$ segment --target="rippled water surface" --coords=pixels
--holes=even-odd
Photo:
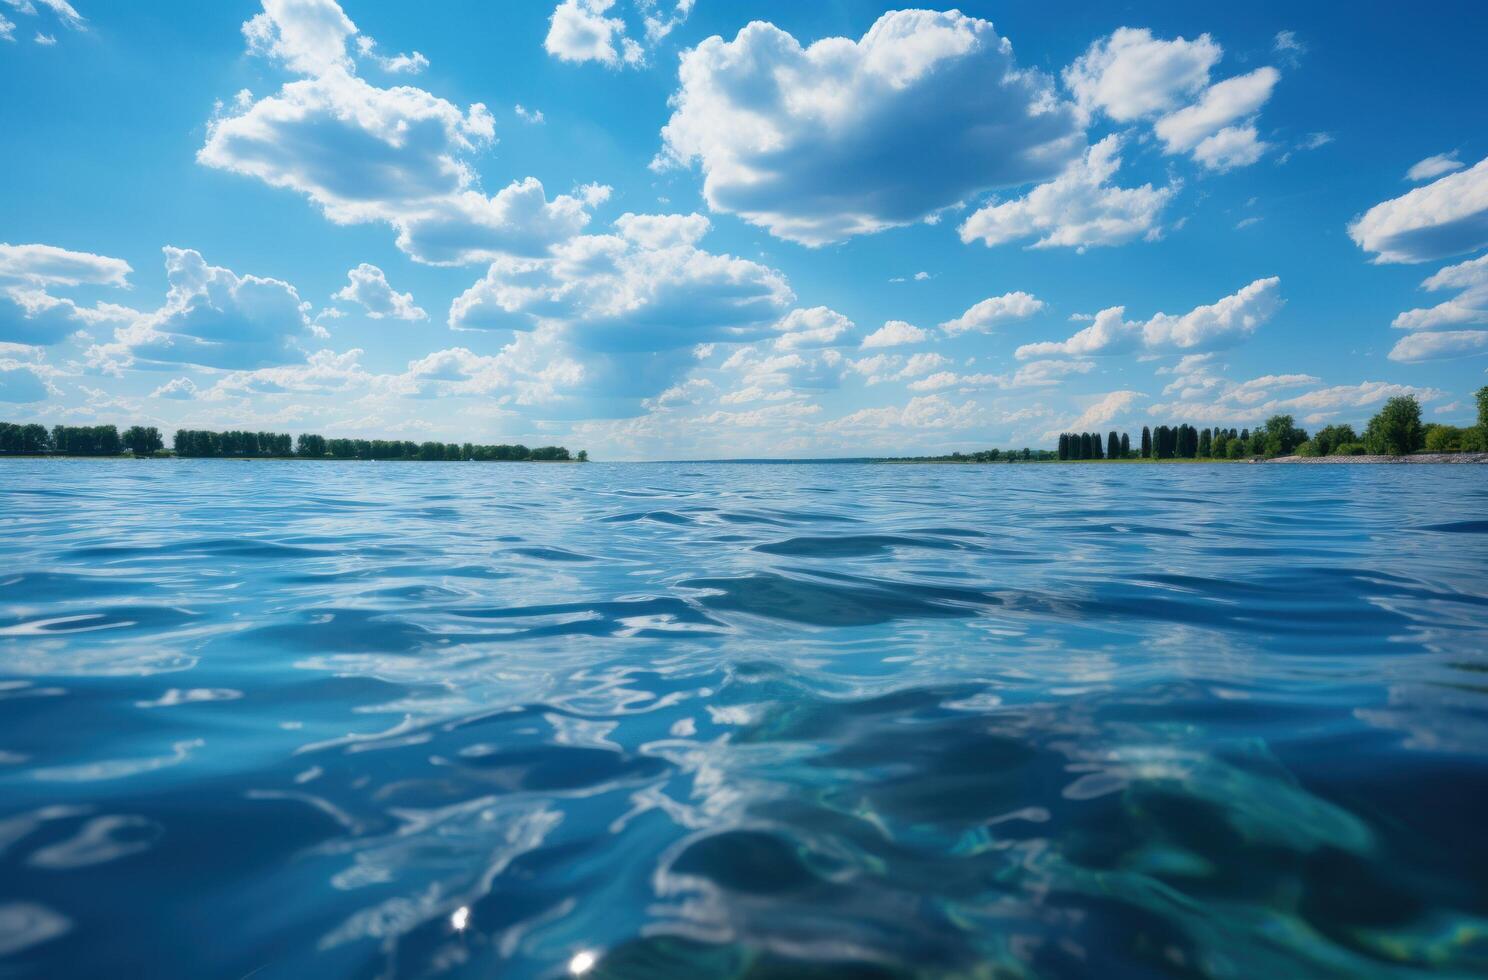
[[[1482,467],[613,465],[0,460],[0,976],[302,977],[425,976],[1144,978],[1470,977],[1488,974],[1488,477]]]

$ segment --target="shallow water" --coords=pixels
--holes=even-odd
[[[0,460],[0,977],[566,976],[649,977],[1464,977],[1488,974],[1488,474],[1478,467],[611,465]]]

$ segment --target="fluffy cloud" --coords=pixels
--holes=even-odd
[[[1406,179],[1413,182],[1418,182],[1433,179],[1447,173],[1461,169],[1464,165],[1457,157],[1457,151],[1449,154],[1438,154],[1427,157],[1413,165],[1407,172]]]
[[[688,216],[627,216],[617,222],[621,235],[583,236],[556,248],[551,259],[501,259],[492,264],[485,277],[453,302],[448,323],[458,329],[501,329],[530,330],[547,323],[565,329],[567,339],[586,350],[611,352],[669,350],[717,340],[751,340],[783,315],[795,296],[778,271],[745,259],[706,252],[689,240],[707,227]]]
[[[1139,392],[1130,390],[1120,390],[1101,395],[1067,425],[1069,429],[1081,431],[1095,429],[1128,413],[1136,404],[1148,397]]]
[[[347,51],[347,41],[357,33],[356,26],[333,0],[263,0],[264,11],[247,20],[241,27],[250,53],[278,60],[291,70],[303,74],[318,74],[332,67],[350,69],[352,63]]]
[[[901,355],[889,354],[878,354],[847,362],[847,367],[864,377],[869,386],[895,380],[906,380],[927,375],[950,364],[950,360],[944,356],[933,352],[920,352],[906,358]]]
[[[18,280],[37,285],[56,285],[75,286],[83,284],[126,287],[131,268],[125,260],[41,244],[10,245],[0,243],[0,280]]]
[[[1221,59],[1222,49],[1207,33],[1192,41],[1179,37],[1171,41],[1155,39],[1149,30],[1123,27],[1095,43],[1062,73],[1063,80],[1083,108],[1102,111],[1114,121],[1127,122],[1169,112],[1184,104],[1208,84],[1210,69]]]
[[[356,29],[332,0],[267,0],[264,11],[244,25],[251,51],[272,56],[307,77],[285,84],[278,93],[255,102],[249,97],[213,118],[197,158],[201,163],[305,194],[335,223],[386,222],[398,231],[398,246],[417,260],[441,265],[488,261],[500,254],[541,255],[550,245],[576,235],[588,221],[587,209],[605,198],[607,190],[593,187],[549,200],[541,183],[532,178],[514,182],[491,197],[481,191],[470,158],[494,141],[494,119],[480,102],[465,110],[411,85],[380,89],[354,75],[346,43]]]
[[[1488,157],[1469,169],[1447,175],[1394,199],[1377,204],[1348,226],[1349,235],[1363,250],[1375,253],[1374,263],[1414,263],[1444,258],[1488,246]]]
[[[1419,362],[1479,354],[1488,351],[1488,330],[1458,330],[1454,331],[1420,332],[1411,334],[1398,341],[1388,355],[1389,359],[1400,362]]]
[[[1124,353],[1143,348],[1156,351],[1173,350],[1210,350],[1234,345],[1248,337],[1280,308],[1279,277],[1255,280],[1234,294],[1181,315],[1159,313],[1147,321],[1125,321],[1125,307],[1113,307],[1100,311],[1090,325],[1063,342],[1045,342],[1023,345],[1016,350],[1015,356],[1020,359],[1052,355],[1080,356]]]
[[[1268,66],[1216,83],[1208,88],[1198,102],[1158,119],[1154,128],[1167,153],[1194,151],[1195,158],[1215,170],[1253,162],[1265,147],[1257,141],[1253,125],[1231,126],[1235,121],[1254,116],[1269,98],[1280,77],[1279,72]],[[1253,156],[1238,163],[1226,163],[1229,154],[1235,154],[1242,145],[1252,147]]]
[[[866,336],[859,345],[864,349],[890,347],[921,342],[928,338],[928,333],[920,328],[901,320],[889,320],[882,327]]]
[[[48,293],[47,287],[90,286],[128,287],[129,263],[124,260],[50,245],[20,245],[0,244],[0,341],[12,344],[43,345],[57,344],[80,330],[109,323],[121,323],[134,317],[134,311],[108,303],[98,303],[90,309]]]
[[[134,311],[116,305],[100,303],[91,308],[81,307],[71,300],[52,296],[40,289],[25,287],[0,288],[0,342],[40,346],[57,344],[81,330],[100,325],[126,322],[135,316]]]
[[[1065,360],[1043,360],[1030,362],[1021,366],[1011,375],[1002,375],[1001,386],[1007,388],[1042,387],[1054,386],[1060,383],[1062,378],[1068,375],[1089,373],[1095,366],[1094,362],[1086,360],[1069,361]]]
[[[778,352],[763,349],[764,345],[746,345],[735,349],[720,367],[721,371],[732,373],[738,376],[738,386],[719,399],[723,404],[736,404],[760,400],[778,401],[797,397],[803,392],[815,392],[838,388],[848,364],[840,352],[835,350]]]
[[[0,40],[15,42],[14,33],[16,25],[2,14],[0,14]]]
[[[415,87],[378,88],[335,68],[324,75],[286,84],[278,95],[260,100],[241,113],[216,119],[197,158],[203,164],[261,179],[270,185],[305,193],[335,223],[388,222],[398,231],[398,246],[417,260],[440,265],[487,261],[501,254],[540,255],[551,245],[577,234],[588,221],[587,206],[598,201],[564,194],[549,200],[541,183],[533,178],[517,181],[489,197],[474,188],[475,176],[464,157],[491,140],[491,117],[478,102],[466,112]]]
[[[1192,389],[1184,391],[1179,401],[1150,405],[1150,416],[1185,419],[1191,422],[1239,425],[1259,422],[1275,414],[1303,414],[1306,421],[1314,423],[1343,411],[1366,409],[1393,397],[1412,396],[1424,401],[1439,399],[1446,394],[1439,389],[1373,381],[1319,388],[1286,397],[1277,397],[1278,390],[1315,382],[1319,379],[1306,376],[1268,376],[1241,383],[1223,382],[1216,392],[1208,393]]]
[[[561,0],[551,16],[544,46],[549,54],[563,61],[575,63],[596,62],[611,68],[640,66],[646,63],[646,51],[642,44],[628,36],[625,20],[611,14],[616,6],[615,0]],[[693,0],[634,0],[635,11],[641,15],[646,43],[658,43],[686,20],[695,4]]]
[[[149,397],[156,398],[185,401],[195,399],[199,393],[196,384],[188,377],[178,377],[155,389]]]
[[[398,293],[392,289],[382,269],[367,263],[362,263],[348,272],[349,284],[333,295],[334,299],[360,304],[372,319],[392,318],[406,320],[418,320],[427,319],[427,312],[415,305],[411,293]]]
[[[1201,141],[1193,150],[1193,158],[1213,171],[1224,171],[1253,164],[1264,154],[1269,145],[1259,140],[1257,129],[1252,125],[1226,127]]]
[[[1099,110],[1118,123],[1155,118],[1154,129],[1168,154],[1187,153],[1207,169],[1223,171],[1255,163],[1268,147],[1260,138],[1254,120],[1281,76],[1276,69],[1268,66],[1209,85],[1210,71],[1222,56],[1222,48],[1206,34],[1191,42],[1181,37],[1170,41],[1156,39],[1145,29],[1122,28],[1095,43],[1062,73],[1066,85],[1087,111]],[[1296,47],[1277,49],[1295,55]]]
[[[907,385],[908,390],[919,392],[926,391],[936,391],[954,387],[966,389],[984,387],[996,384],[996,376],[988,374],[962,375],[948,371],[942,371],[924,377]]]
[[[983,207],[970,216],[958,229],[963,242],[981,241],[989,247],[1024,238],[1036,237],[1033,248],[1062,246],[1082,249],[1094,245],[1117,245],[1141,236],[1151,240],[1159,236],[1158,220],[1175,187],[1154,188],[1150,183],[1134,188],[1122,188],[1109,183],[1119,168],[1121,138],[1114,133],[1088,149],[1084,157],[1070,164],[1061,176],[1038,186],[1022,198]]]
[[[575,62],[595,61],[610,67],[644,64],[644,51],[638,43],[627,36],[623,20],[605,15],[614,5],[614,0],[562,0],[551,15],[550,26],[543,45],[549,54],[564,61]]]
[[[1016,67],[1010,42],[996,34],[990,23],[951,11],[902,10],[884,14],[861,39],[827,38],[803,48],[793,36],[764,21],[748,24],[731,42],[715,36],[683,55],[673,114],[662,131],[664,150],[657,163],[701,163],[706,201],[713,210],[734,213],[784,239],[815,245],[923,220],[981,190],[1024,184],[1055,177],[1083,146],[1081,112],[1057,99],[1046,76]]]
[[[198,251],[167,246],[163,249],[169,290],[163,307],[115,331],[115,342],[92,352],[97,356],[167,364],[187,364],[229,370],[301,363],[306,357],[301,343],[312,336],[307,303],[302,302],[294,287],[280,280],[247,275],[241,277],[227,269],[208,265]]]
[[[985,299],[975,304],[958,317],[940,324],[942,330],[952,335],[973,331],[987,332],[998,325],[1014,320],[1027,318],[1043,310],[1047,304],[1027,292],[1015,291],[1003,295]]]
[[[658,249],[694,245],[704,237],[712,226],[709,220],[701,214],[638,214],[627,212],[613,223],[625,239],[647,249]]]
[[[823,347],[833,344],[845,333],[853,329],[854,325],[848,318],[824,306],[793,310],[774,326],[781,334],[774,342],[775,349],[782,350]]]
[[[393,74],[419,74],[429,66],[429,60],[417,50],[410,54],[402,53],[390,57],[379,54],[376,49],[376,42],[370,37],[362,36],[357,38],[357,49],[361,56],[371,61],[384,71]]]
[[[1451,289],[1460,291],[1456,297],[1430,308],[1412,310],[1399,314],[1392,323],[1395,328],[1411,330],[1429,330],[1456,324],[1488,322],[1488,254],[1443,269],[1425,280],[1422,285],[1428,292]]]

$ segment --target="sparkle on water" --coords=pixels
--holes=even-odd
[[[1478,467],[295,464],[291,462],[0,460],[0,977],[550,977],[1423,978],[1488,976],[1488,471]]]

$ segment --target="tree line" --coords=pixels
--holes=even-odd
[[[1048,450],[1025,448],[1020,449],[993,449],[964,453],[957,451],[945,455],[913,457],[883,457],[871,458],[871,462],[910,463],[978,463],[1047,461],[1055,458],[1055,454]]]
[[[562,446],[489,445],[332,438],[306,433],[296,437],[284,433],[239,431],[178,430],[174,434],[173,451],[175,456],[199,458],[303,458],[363,460],[479,461],[588,461],[585,450],[572,455]],[[0,455],[118,456],[128,452],[140,458],[164,453],[163,437],[156,427],[131,426],[121,434],[115,425],[82,426],[0,423]]]
[[[1488,385],[1476,392],[1478,424],[1464,427],[1422,422],[1420,404],[1413,395],[1389,399],[1360,434],[1349,424],[1329,424],[1312,435],[1295,425],[1292,415],[1277,414],[1255,429],[1214,427],[1199,429],[1189,425],[1143,427],[1138,448],[1132,449],[1127,434],[1110,431],[1104,438],[1098,433],[1064,433],[1059,436],[1056,457],[1060,460],[1137,459],[1200,459],[1233,460],[1287,456],[1406,455],[1424,450],[1431,453],[1488,452]]]
[[[49,431],[46,426],[34,423],[20,424],[0,422],[0,455],[24,455],[55,454],[81,456],[107,456],[120,455],[127,450],[137,455],[152,455],[164,448],[159,430],[154,427],[132,426],[121,435],[115,425],[81,426],[55,425]]]
[[[581,451],[573,457],[565,447],[553,446],[530,448],[524,445],[483,445],[468,443],[417,442],[405,440],[330,438],[317,434],[302,434],[292,440],[289,434],[240,432],[213,432],[180,429],[175,435],[175,451],[178,456],[203,457],[275,457],[287,458],[401,461],[587,461],[587,452]]]

